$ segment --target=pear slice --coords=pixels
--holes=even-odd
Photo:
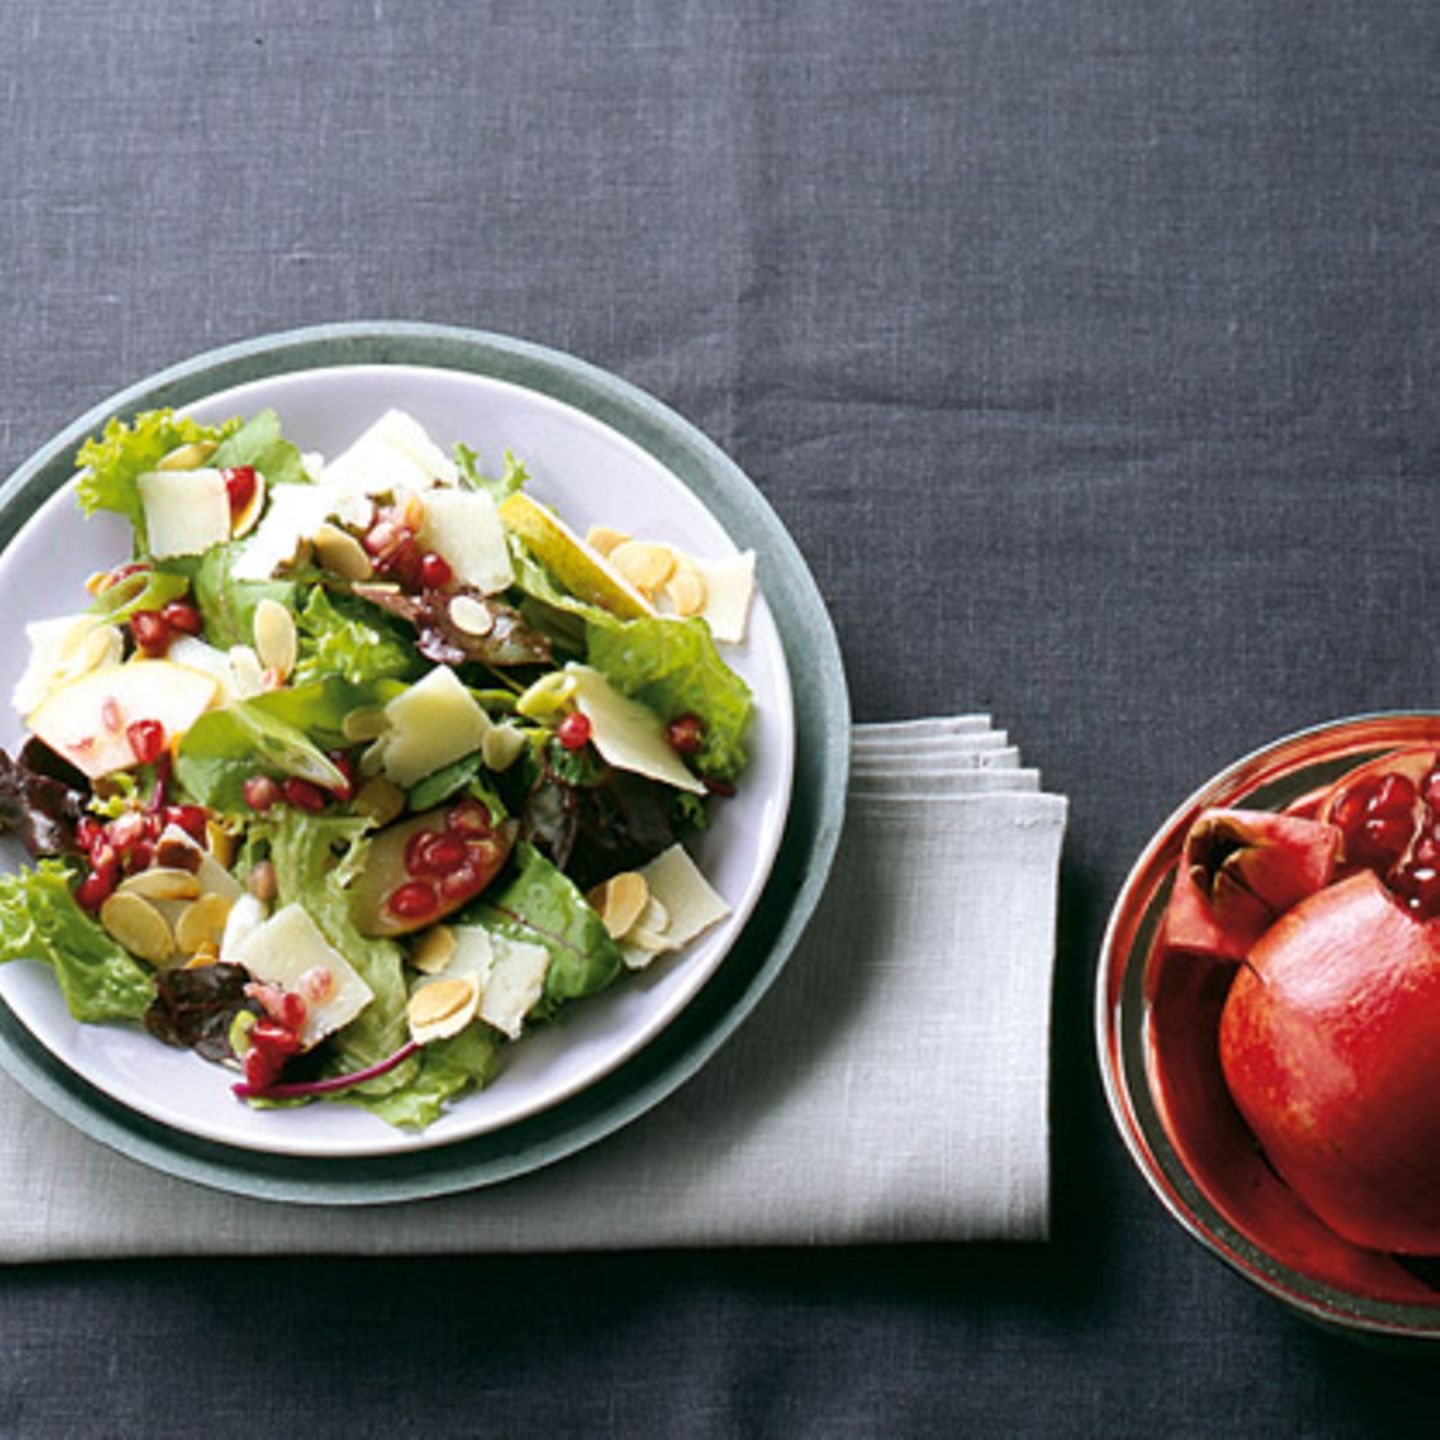
[[[656,615],[653,605],[606,559],[586,544],[565,522],[521,491],[509,496],[497,509],[501,519],[509,529],[520,537],[564,586],[581,599],[601,607],[627,620]]]
[[[53,690],[28,719],[29,727],[38,737],[92,779],[138,763],[125,731],[138,720],[156,720],[163,726],[167,744],[186,731],[219,696],[221,688],[214,676],[167,660],[149,658],[90,672]]]

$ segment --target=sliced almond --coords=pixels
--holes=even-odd
[[[490,608],[468,595],[459,595],[450,600],[448,615],[457,628],[468,634],[480,637],[488,635],[494,629],[495,617]]]
[[[298,636],[293,616],[286,606],[268,597],[261,600],[255,609],[253,623],[255,655],[265,670],[278,672],[282,679],[292,672],[298,656]]]
[[[197,969],[209,965],[217,963],[219,956],[218,949],[208,943],[202,943],[182,968],[189,969]]]
[[[182,912],[175,924],[175,941],[181,952],[187,955],[194,955],[204,946],[212,946],[217,954],[233,902],[227,897],[212,893],[195,901]]]
[[[376,775],[362,785],[354,798],[353,805],[356,810],[371,817],[379,828],[387,825],[404,811],[407,802],[405,792],[384,776]]]
[[[155,965],[161,965],[173,955],[175,947],[170,928],[161,914],[149,901],[136,894],[117,890],[101,905],[100,920],[106,932],[129,952]]]
[[[615,875],[591,891],[587,898],[600,916],[610,936],[616,940],[624,936],[634,927],[650,900],[649,891],[644,877],[637,872],[629,871]]]
[[[370,558],[358,540],[346,531],[328,523],[320,525],[314,536],[314,556],[319,565],[347,580],[364,581],[373,574],[373,566]]]
[[[180,445],[163,457],[155,466],[156,471],[182,471],[200,468],[214,453],[218,446],[214,440],[203,440]]]
[[[501,773],[508,769],[519,757],[526,747],[527,741],[524,732],[517,727],[506,723],[494,725],[485,735],[481,747],[482,760],[485,766],[493,772]]]
[[[473,1018],[479,1003],[479,988],[472,977],[461,979],[441,979],[424,984],[412,995],[407,1008],[407,1017],[412,1038],[423,1044],[459,1033]]]
[[[119,884],[116,892],[133,894],[148,900],[168,901],[196,899],[201,893],[200,882],[194,873],[184,868],[153,866],[128,877]]]
[[[457,941],[453,929],[447,925],[438,924],[423,933],[420,939],[410,951],[409,964],[424,974],[437,975],[447,967],[457,948]]]
[[[362,707],[346,713],[341,724],[341,730],[345,739],[352,742],[362,742],[376,739],[385,732],[387,721],[382,707]]]
[[[247,645],[235,645],[227,653],[231,675],[230,687],[236,699],[248,699],[263,692],[263,669],[253,648]]]
[[[231,530],[232,538],[239,538],[248,534],[258,523],[265,505],[267,486],[263,475],[256,473],[254,487],[250,496],[241,510],[232,514],[231,521]]]
[[[585,543],[603,557],[609,557],[613,551],[631,539],[629,535],[607,526],[593,526],[586,532]]]
[[[657,590],[668,581],[676,567],[675,554],[666,546],[649,542],[630,540],[617,546],[607,557],[612,565],[636,588],[648,594]]]
[[[652,893],[649,897],[643,912],[637,922],[636,929],[643,929],[659,936],[664,936],[669,929],[671,918],[668,908]]]
[[[698,569],[687,560],[683,560],[675,569],[666,586],[666,593],[677,615],[686,617],[699,614],[705,608],[707,592],[704,580]]]

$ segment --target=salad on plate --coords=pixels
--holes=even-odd
[[[114,511],[131,522],[134,551],[91,579],[72,612],[28,624],[29,661],[12,697],[29,736],[13,757],[0,750],[0,824],[24,842],[32,863],[0,878],[0,958],[48,963],[77,1022],[139,1022],[155,1039],[231,1069],[236,1096],[255,1107],[334,1100],[361,1105],[395,1126],[421,1130],[496,1074],[506,1046],[578,1001],[685,947],[731,912],[684,845],[742,780],[753,697],[723,653],[744,640],[754,586],[754,555],[694,556],[660,539],[593,525],[583,536],[528,492],[525,466],[508,452],[499,476],[485,476],[468,446],[447,455],[408,413],[389,410],[333,459],[299,451],[272,410],[214,426],[163,410],[114,421],[80,449],[76,497],[84,512]]]

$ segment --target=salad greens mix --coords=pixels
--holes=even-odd
[[[13,697],[31,735],[14,758],[0,751],[0,826],[22,839],[35,863],[0,878],[0,958],[47,962],[78,1021],[141,1022],[156,1039],[236,1070],[235,1093],[255,1106],[331,1098],[362,1105],[396,1126],[425,1127],[456,1097],[491,1080],[507,1043],[663,953],[681,948],[729,912],[681,844],[743,774],[752,695],[719,648],[742,640],[753,587],[754,554],[712,560],[601,526],[582,537],[528,493],[525,467],[508,453],[499,477],[487,477],[466,445],[447,456],[411,416],[390,410],[333,460],[299,452],[272,411],[211,426],[162,410],[111,422],[78,453],[80,507],[127,518],[134,551],[89,581],[86,608],[27,626],[31,657]]]

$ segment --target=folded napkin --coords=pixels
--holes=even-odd
[[[846,824],[831,882],[805,938],[758,1009],[694,1080],[623,1131],[547,1169],[456,1197],[373,1208],[317,1208],[246,1199],[190,1185],[121,1157],[78,1133],[0,1075],[0,1260],[292,1252],[374,1254],[1043,1238],[1048,1206],[1048,1032],[1058,864],[1066,807],[1012,757],[981,770],[967,756],[1014,754],[983,715],[857,727]]]

